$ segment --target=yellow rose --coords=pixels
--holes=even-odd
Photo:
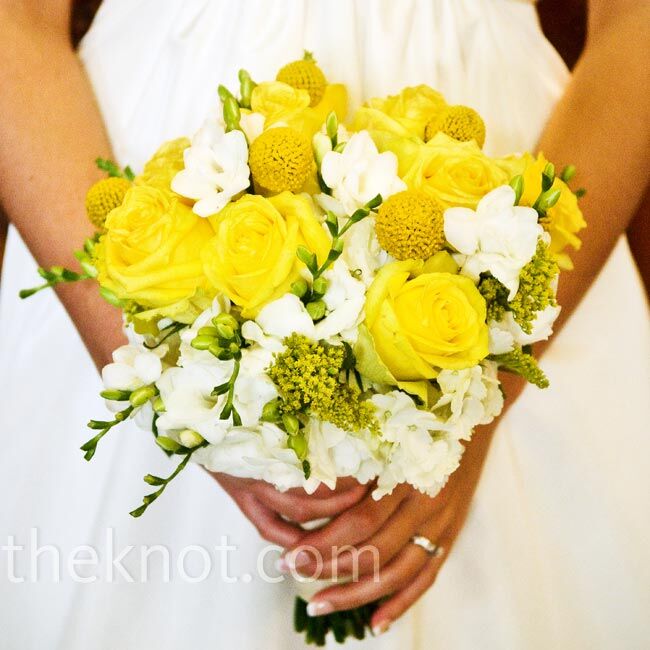
[[[200,255],[201,250],[214,235],[210,222],[195,215],[190,208],[182,203],[173,194],[148,186],[135,186],[126,193],[123,204],[110,212],[105,223],[106,231],[96,249],[100,285],[114,292],[119,299],[132,300],[145,307],[154,308],[165,307],[193,296],[199,289],[209,290],[209,285],[203,271]]]
[[[405,137],[415,137],[423,141],[426,124],[440,112],[446,105],[444,98],[440,93],[425,85],[405,88],[397,95],[369,100],[366,105],[358,109],[354,119],[353,126],[354,130],[384,131]]]
[[[440,369],[461,369],[475,365],[488,354],[488,329],[486,323],[486,302],[470,278],[447,272],[430,271],[422,261],[407,260],[388,264],[380,270],[368,291],[366,303],[366,325],[373,339],[376,352],[395,379],[404,382],[435,378]]]
[[[265,128],[280,122],[298,130],[310,139],[322,126],[330,112],[334,111],[341,122],[345,119],[347,108],[347,92],[344,86],[339,84],[330,84],[326,86],[322,99],[316,106],[310,108],[310,95],[305,89],[297,89],[282,82],[272,81],[261,83],[254,88],[251,98],[251,110],[265,116]]]
[[[303,265],[296,256],[298,246],[303,245],[316,254],[320,263],[324,261],[330,249],[330,240],[315,214],[310,200],[305,197],[285,192],[268,199],[258,195],[247,195],[228,205],[218,214],[210,218],[216,232],[215,236],[203,252],[203,259],[205,272],[213,286],[241,307],[244,317],[253,317],[264,305],[289,291],[291,285],[299,276]]]
[[[137,185],[146,185],[160,189],[170,191],[171,181],[176,174],[184,168],[184,163],[183,156],[184,150],[190,146],[190,139],[183,137],[165,143],[160,147],[149,161],[145,165],[142,173],[136,177],[134,183]]]
[[[492,159],[484,154],[475,141],[460,142],[442,133],[438,133],[428,143],[421,145],[415,145],[411,142],[394,140],[387,143],[387,147],[396,153],[399,161],[399,173],[410,189],[420,189],[430,192],[447,206],[458,206],[475,208],[480,200],[490,191],[501,185],[507,184],[510,178],[507,172]]]
[[[563,251],[568,245],[578,251],[581,246],[581,240],[576,234],[587,225],[578,204],[577,197],[566,184],[556,176],[554,183],[552,187],[561,191],[560,197],[556,205],[549,209],[546,216],[540,222],[551,237],[550,250],[560,267],[564,269],[572,269],[573,265],[568,254]],[[524,181],[524,190],[520,201],[520,205],[532,206],[541,192],[541,179],[543,171],[548,162],[541,152],[535,159],[531,154],[527,153],[519,158],[506,159],[506,163],[512,170],[512,176],[522,174]]]

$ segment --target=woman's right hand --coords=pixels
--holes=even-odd
[[[286,548],[295,546],[308,533],[299,524],[324,518],[331,518],[348,509],[363,499],[370,488],[370,484],[362,485],[350,478],[338,479],[336,488],[331,490],[322,484],[313,495],[308,495],[301,489],[293,489],[282,493],[270,484],[259,480],[238,478],[220,473],[211,473],[214,478],[231,497],[243,513],[255,527],[263,539]]]

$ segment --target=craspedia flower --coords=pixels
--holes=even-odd
[[[443,212],[445,207],[434,197],[419,190],[405,190],[391,196],[380,206],[376,220],[375,229],[381,247],[398,260],[417,259],[427,259],[443,248],[445,244]]]
[[[437,132],[442,132],[458,141],[465,142],[473,140],[477,142],[478,146],[482,148],[484,143],[486,134],[485,125],[482,118],[476,111],[469,107],[461,105],[454,105],[446,108],[427,124],[425,128],[425,141],[429,141]]]
[[[297,89],[304,89],[309,93],[311,106],[317,105],[321,100],[323,96],[327,82],[323,72],[318,66],[310,53],[306,51],[304,59],[292,62],[284,66],[277,74],[276,80],[287,84]]]
[[[311,144],[305,136],[293,128],[287,127],[276,127],[264,131],[251,145],[249,155],[249,165],[253,179],[262,188],[271,192],[278,193],[285,191],[297,192],[304,184],[313,168],[314,162]]]
[[[101,180],[92,185],[86,196],[85,205],[88,218],[93,225],[99,229],[103,229],[107,215],[115,208],[121,205],[125,195],[131,186],[131,182],[124,178],[118,177],[111,177]]]

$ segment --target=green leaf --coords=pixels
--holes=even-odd
[[[211,395],[214,396],[219,396],[224,394],[228,392],[230,388],[231,384],[230,381],[228,381],[217,386],[212,390]]]
[[[380,206],[383,201],[381,194],[377,194],[374,198],[367,202],[365,206],[368,210],[373,210],[378,207]]]
[[[131,168],[131,167],[127,165],[124,169],[123,172],[124,177],[128,180],[132,182],[133,182],[135,178],[135,174]]]
[[[110,304],[116,307],[120,308],[123,306],[123,302],[118,298],[114,292],[109,289],[105,287],[100,287],[99,292],[102,297]]]
[[[110,177],[121,177],[122,173],[116,163],[112,161],[107,159],[97,158],[95,161],[97,167],[101,170],[107,172]]]
[[[565,166],[560,175],[561,180],[567,183],[571,181],[575,175],[577,171],[575,165],[571,164]]]

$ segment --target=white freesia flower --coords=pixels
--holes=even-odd
[[[341,259],[347,264],[348,268],[358,272],[358,277],[366,287],[370,286],[378,270],[392,259],[390,255],[381,248],[375,230],[375,218],[372,214],[354,225],[343,235],[344,247]]]
[[[162,366],[161,357],[166,351],[166,346],[160,346],[155,351],[151,351],[141,346],[131,345],[125,345],[116,349],[112,354],[113,362],[105,366],[102,370],[102,378],[105,389],[113,389],[131,391],[156,382],[162,373]]]
[[[360,131],[352,136],[341,153],[332,150],[324,155],[321,167],[321,174],[325,183],[332,191],[333,196],[342,204],[346,214],[351,215],[354,211],[363,206],[380,193],[384,200],[395,193],[407,188],[397,174],[398,164],[397,158],[393,152],[379,153],[375,144],[367,131]]]
[[[242,112],[240,119],[240,126],[245,135],[249,145],[262,134],[266,118],[263,114],[254,112]]]
[[[220,362],[216,359],[214,364],[193,364],[180,368],[171,368],[165,371],[157,384],[165,409],[158,419],[158,428],[167,431],[180,431],[184,429],[190,429],[198,433],[209,442],[215,444],[220,442],[230,426],[230,421],[220,420],[219,416],[225,401],[225,396],[214,397],[210,394],[216,386],[228,381],[231,376],[233,361]]]
[[[515,206],[515,192],[510,186],[504,185],[493,190],[480,201],[475,211],[469,208],[459,207],[448,208],[444,214],[444,230],[447,241],[459,251],[460,255],[456,256],[461,268],[461,273],[477,281],[481,273],[488,271],[509,289],[509,301],[516,295],[519,285],[519,276],[522,269],[532,258],[535,253],[538,239],[542,236],[544,231],[538,223],[538,216],[536,211],[529,207]]]
[[[444,485],[448,477],[458,466],[463,448],[456,438],[444,431],[444,425],[433,413],[417,408],[410,396],[398,391],[393,391],[384,395],[375,395],[370,399],[377,406],[377,414],[384,440],[392,444],[385,449],[386,463],[379,476],[377,486],[373,493],[373,498],[378,499],[387,494],[391,493],[398,484],[408,482],[417,489],[434,497]]]
[[[193,456],[193,460],[203,465],[210,471],[226,473],[233,476],[263,480],[275,485],[281,491],[296,487],[306,486],[302,465],[293,450],[287,447],[287,434],[271,423],[263,423],[256,427],[239,427],[228,432],[218,444],[210,445],[196,451]],[[317,485],[312,481],[308,486],[313,493]]]
[[[456,437],[468,440],[471,436],[473,428],[480,424],[488,424],[500,413],[503,407],[503,396],[499,387],[499,382],[497,376],[497,365],[493,362],[485,361],[481,364],[463,370],[442,370],[436,379],[443,394],[432,409],[439,418],[444,419],[449,429]],[[449,417],[443,417],[447,412]]]
[[[321,128],[321,130],[314,135],[312,140],[312,144],[316,161],[319,166],[320,166],[325,155],[333,150],[332,141],[327,132],[325,123]],[[337,146],[343,145],[349,141],[351,135],[344,125],[339,124],[337,130]]]
[[[217,213],[236,195],[246,189],[250,183],[250,171],[248,165],[248,147],[244,133],[238,130],[226,132],[223,122],[218,115],[211,115],[195,135],[190,146],[184,152],[184,160],[185,168],[176,174],[171,183],[172,190],[184,197],[195,200],[193,211],[201,217],[207,217]]]
[[[314,323],[299,298],[295,294],[288,293],[280,298],[265,305],[256,317],[256,321],[260,326],[265,334],[281,340],[289,336],[293,333],[301,334],[313,339],[315,335]]]
[[[307,435],[311,473],[311,477],[333,489],[336,484],[337,477],[351,476],[361,483],[365,483],[371,480],[382,470],[382,460],[377,450],[379,442],[373,442],[371,432],[365,432],[354,434],[344,431],[331,423],[311,417],[307,427]]]
[[[531,333],[526,333],[515,320],[512,312],[506,312],[500,321],[492,321],[488,322],[489,330],[489,350],[491,354],[501,354],[512,351],[515,346],[523,346],[532,344],[549,338],[553,332],[553,325],[560,312],[560,307],[550,305],[538,312],[532,324]]]
[[[198,331],[203,327],[212,325],[211,319],[222,313],[230,313],[231,304],[229,300],[223,297],[217,297],[213,301],[210,307],[202,312],[195,320],[191,327],[183,329],[180,334],[181,343],[180,348],[180,358],[179,365],[185,366],[191,363],[205,363],[212,364],[214,361],[214,356],[209,352],[205,350],[197,350],[191,346],[192,340],[198,335]]]
[[[365,302],[365,287],[363,283],[352,276],[349,269],[343,260],[339,259],[325,272],[323,277],[328,281],[328,288],[322,298],[327,308],[326,316],[314,326],[314,337],[319,340],[326,339],[339,335],[345,340],[351,343],[355,343],[358,333],[357,327],[363,318],[363,310]]]

